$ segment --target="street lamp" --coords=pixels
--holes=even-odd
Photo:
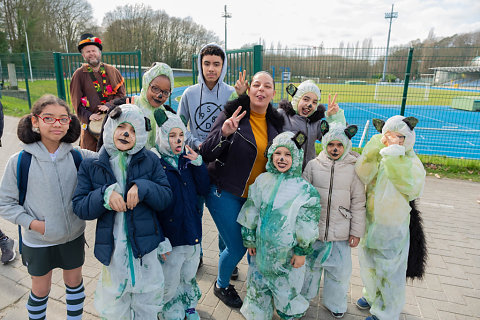
[[[224,12],[222,13],[222,17],[225,18],[225,51],[227,51],[227,19],[232,17],[231,13],[227,12],[227,5],[224,5]]]
[[[392,7],[391,12],[387,13],[385,13],[385,19],[390,19],[388,35],[386,53],[384,63],[382,78],[382,82],[386,81],[385,80],[385,76],[387,68],[387,64],[389,47],[390,35],[391,31],[392,19],[397,18],[398,18],[398,12],[393,12],[394,4],[392,4]]]

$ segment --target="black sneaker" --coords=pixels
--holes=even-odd
[[[237,280],[239,276],[239,271],[238,267],[235,267],[231,275],[230,279],[233,280]]]
[[[239,308],[241,307],[243,303],[233,285],[230,285],[226,288],[218,288],[216,282],[214,285],[214,294],[224,303],[228,306],[234,308]]]

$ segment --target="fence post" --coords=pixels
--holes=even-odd
[[[410,46],[408,57],[405,74],[404,87],[401,106],[400,115],[404,116],[406,102],[407,98],[409,82],[410,76],[411,66],[414,48]]]
[[[254,66],[253,74],[263,70],[263,56],[262,54],[263,50],[263,46],[261,45],[255,45],[253,48],[254,57],[253,58],[253,62]]]
[[[25,54],[23,52],[22,54],[22,61],[24,73],[24,77],[26,86],[27,97],[28,101],[29,109],[31,109],[31,102],[29,86],[28,81],[27,65],[26,64]]]
[[[141,54],[141,51],[139,50],[137,50],[137,54],[138,66],[139,69],[138,73],[139,79],[139,92],[141,92],[142,88],[142,83],[143,79],[142,74]],[[125,86],[126,88],[126,83]]]
[[[53,53],[54,59],[54,63],[56,80],[57,84],[57,93],[58,97],[66,101],[66,94],[64,80],[63,75],[62,60],[61,53],[59,52],[55,52]]]
[[[192,83],[193,85],[196,84],[196,62],[198,58],[196,55],[192,55]]]

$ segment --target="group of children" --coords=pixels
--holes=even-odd
[[[179,116],[161,106],[147,112],[135,104],[118,105],[110,111],[103,130],[103,145],[98,154],[71,147],[80,135],[80,124],[64,101],[48,94],[35,102],[31,113],[20,120],[18,134],[25,150],[10,157],[0,187],[0,216],[23,227],[22,260],[32,278],[32,289],[27,304],[29,319],[45,319],[53,268],[62,268],[66,288],[67,320],[81,319],[85,297],[81,270],[84,260],[84,220],[97,220],[94,253],[103,266],[95,294],[95,306],[101,317],[107,319],[194,319],[201,319],[195,309],[201,294],[195,278],[201,251],[203,198],[209,190],[209,176],[198,150],[221,108],[234,92],[242,93],[247,83],[239,80],[235,89],[218,80],[226,73],[226,56],[217,53],[219,46],[207,47],[207,54],[200,55],[203,83],[188,90],[182,99]],[[314,82],[306,81],[297,88],[291,87],[292,102],[281,102],[286,131],[276,136],[266,151],[267,172],[260,174],[252,185],[237,220],[242,227],[242,236],[249,255],[247,293],[240,312],[248,319],[271,319],[274,309],[282,319],[294,319],[304,315],[311,299],[318,295],[322,271],[324,275],[323,302],[334,317],[341,318],[347,310],[347,295],[352,266],[350,249],[361,243],[360,258],[362,278],[365,285],[364,295],[356,305],[371,309],[372,319],[391,319],[399,316],[404,299],[404,269],[408,255],[408,230],[409,202],[421,194],[425,173],[423,167],[413,151],[415,119],[398,116],[390,119],[380,128],[383,134],[372,137],[361,156],[351,150],[351,140],[357,131],[357,126],[347,126],[343,112],[329,96],[329,111],[319,104],[320,92]],[[31,156],[28,188],[22,204],[18,185],[19,172],[26,154]],[[323,151],[316,157],[315,140],[322,138]],[[199,111],[189,107],[188,99],[198,99]],[[367,183],[367,203],[365,208],[365,187]],[[321,120],[327,111],[327,121]]]

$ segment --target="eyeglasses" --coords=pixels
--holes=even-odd
[[[169,97],[171,93],[169,92],[171,91],[165,91],[155,86],[150,86],[151,91],[155,94],[161,94],[163,98],[164,97]]]
[[[65,125],[70,124],[71,120],[71,118],[69,117],[57,118],[48,116],[44,117],[42,117],[39,115],[34,115],[37,117],[43,120],[44,123],[49,124],[54,124],[57,120],[61,125]]]

